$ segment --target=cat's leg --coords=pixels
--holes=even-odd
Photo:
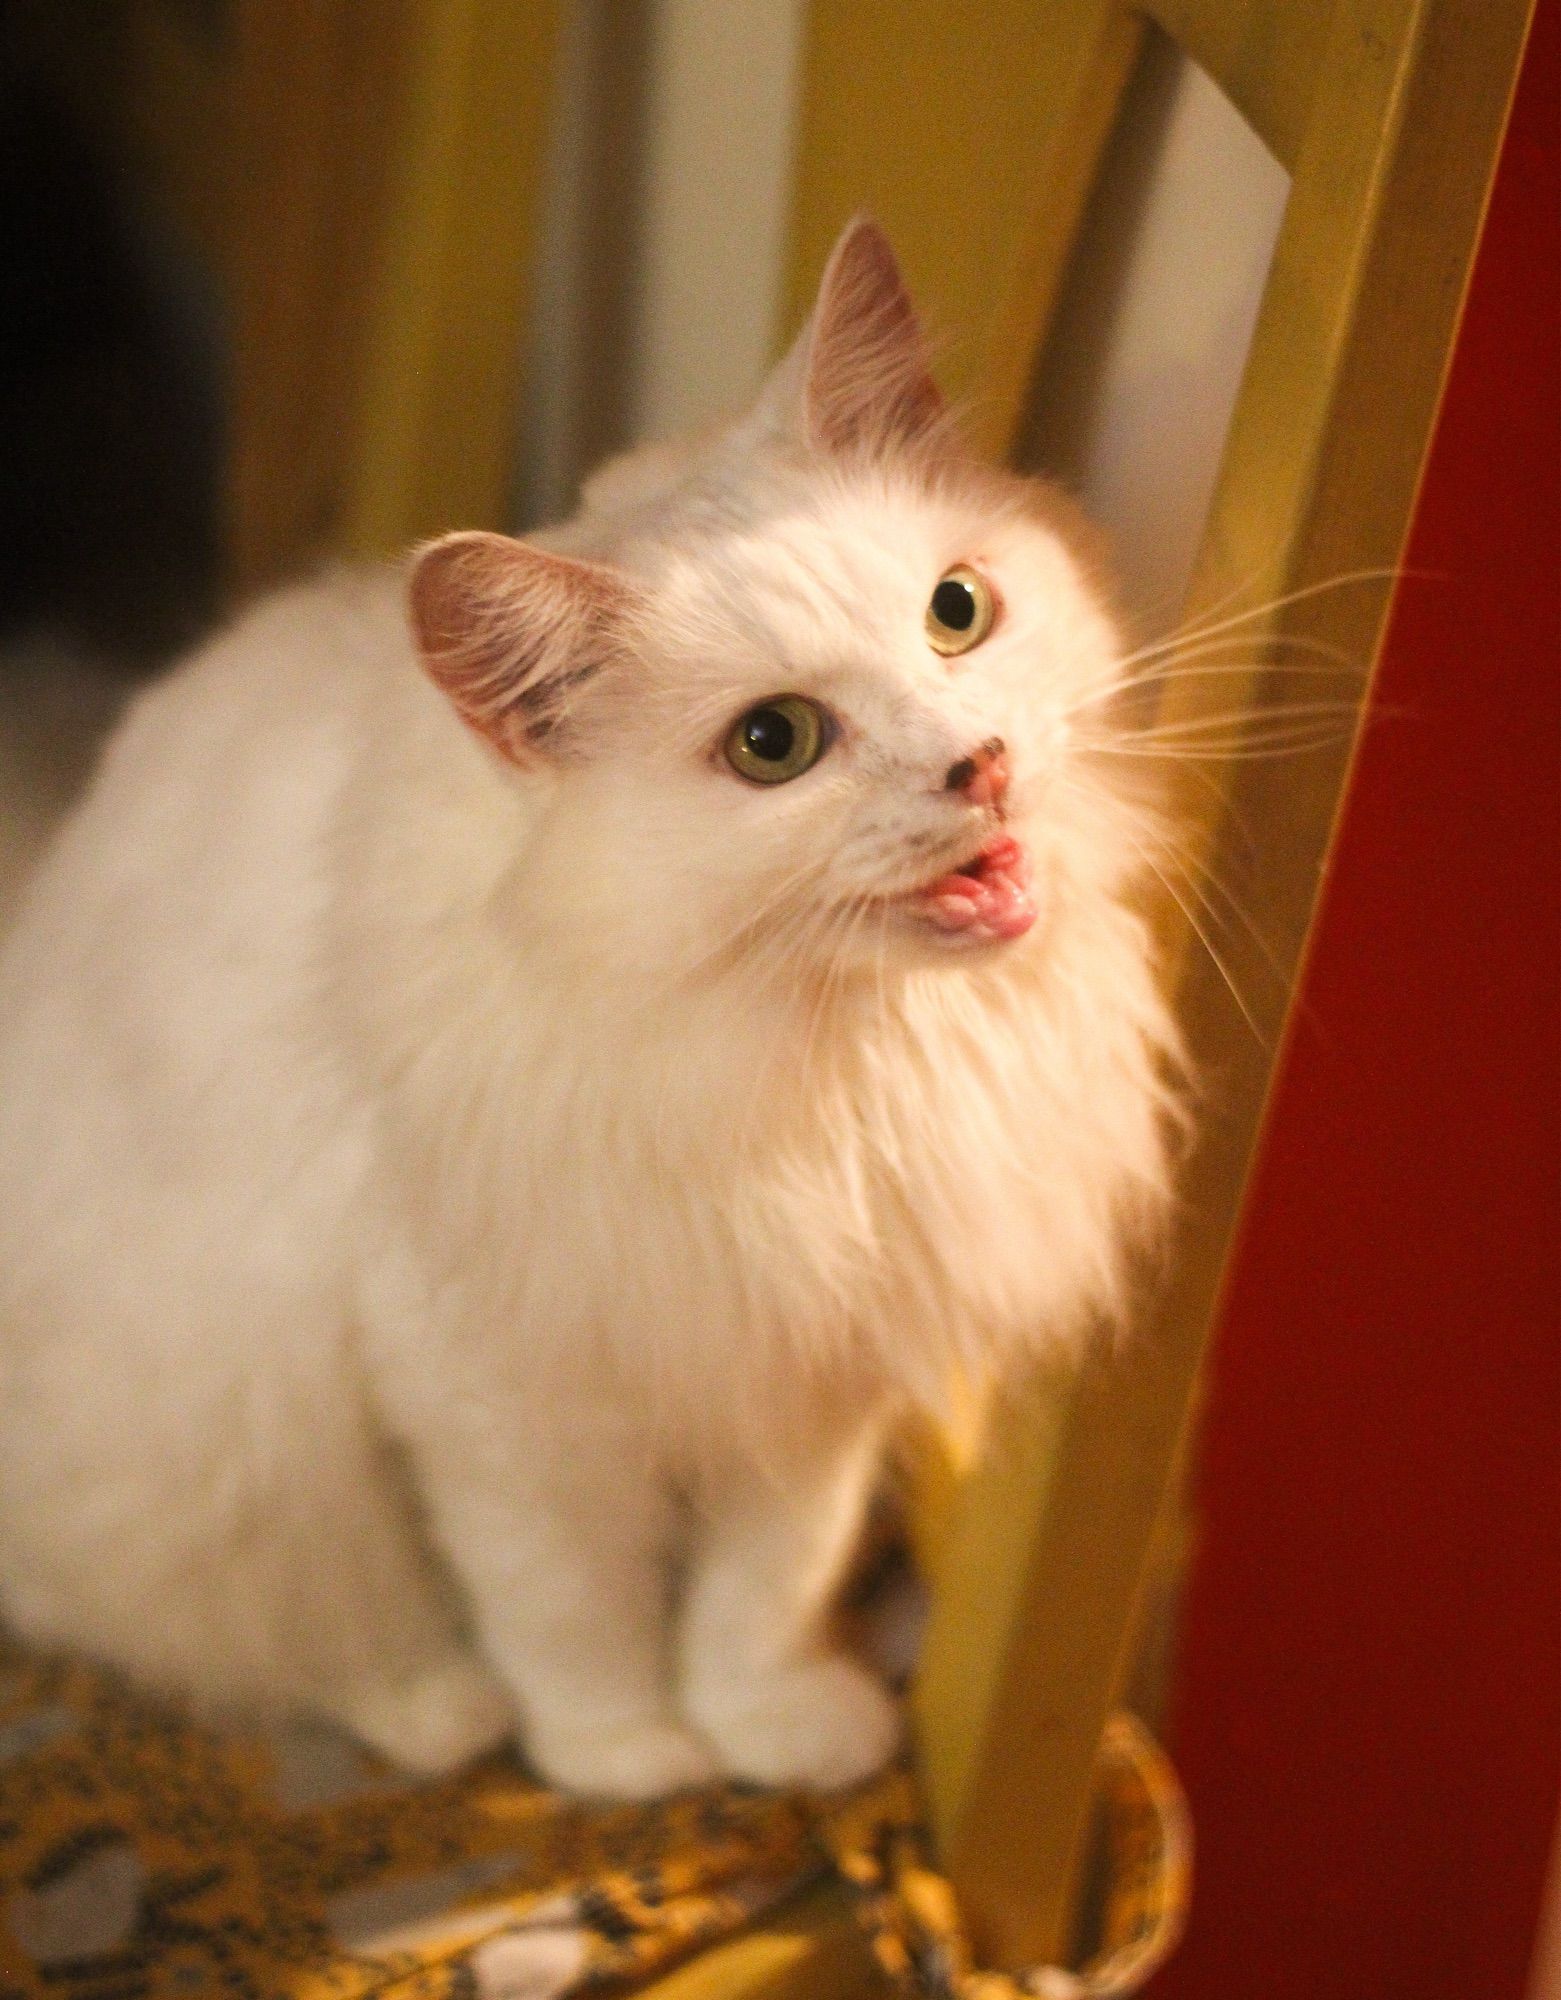
[[[581,1423],[578,1412],[563,1436],[544,1441],[512,1429],[500,1448],[436,1454],[419,1465],[434,1532],[465,1588],[484,1654],[517,1697],[525,1749],[544,1777],[573,1791],[613,1797],[653,1797],[711,1779],[719,1767],[709,1748],[679,1715],[672,1700],[668,1602],[673,1504],[633,1441]]]
[[[457,1632],[423,1555],[395,1510],[376,1504],[366,1488],[354,1496],[354,1517],[346,1533],[340,1513],[326,1532],[336,1544],[332,1561],[351,1579],[334,1605],[321,1601],[316,1623],[329,1637],[317,1653],[305,1703],[402,1768],[423,1775],[436,1775],[456,1768],[515,1737],[517,1718],[509,1691]]]
[[[439,1775],[507,1742],[515,1732],[515,1711],[509,1692],[471,1652],[453,1645],[403,1676],[368,1673],[318,1698],[317,1709],[402,1768],[421,1775]]]
[[[306,1704],[405,1769],[429,1776],[453,1769],[514,1737],[515,1706],[507,1689],[460,1635],[449,1602],[386,1452],[361,1430],[335,1463],[319,1516],[302,1532],[290,1558],[290,1614],[305,1628]]]
[[[195,1390],[210,1387],[218,1345],[238,1313],[217,1308],[207,1338],[187,1342],[209,1371],[199,1380],[192,1361],[161,1402],[123,1359],[119,1401],[99,1393],[94,1406],[73,1392],[81,1371],[56,1364],[7,1370],[0,1422],[0,1589],[8,1622],[36,1644],[84,1651],[218,1715],[314,1713],[338,1722],[397,1763],[424,1773],[453,1767],[514,1733],[513,1702],[461,1637],[384,1452],[327,1366],[294,1389],[278,1374],[251,1392],[248,1426],[195,1420]],[[201,1331],[198,1300],[189,1292],[167,1317]],[[132,1360],[139,1326],[127,1316],[111,1329]],[[287,1325],[310,1325],[303,1300],[269,1346],[278,1354]],[[324,1363],[332,1343],[316,1330],[314,1357]]]
[[[758,1472],[731,1475],[709,1492],[681,1616],[680,1670],[683,1709],[713,1743],[730,1773],[772,1784],[800,1783],[827,1789],[851,1783],[876,1769],[891,1755],[901,1731],[897,1707],[874,1675],[831,1644],[827,1624],[833,1596],[856,1542],[879,1456],[876,1427],[813,1463],[772,1479]]]

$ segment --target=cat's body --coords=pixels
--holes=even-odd
[[[653,1792],[724,1768],[760,1778],[842,1782],[888,1752],[894,1716],[874,1681],[826,1648],[822,1622],[894,1406],[1064,1337],[1117,1297],[1124,1238],[1163,1201],[1166,1025],[1131,892],[1136,817],[1104,782],[1062,772],[1070,713],[1110,681],[1114,640],[1087,583],[1027,492],[927,455],[901,398],[870,450],[794,366],[754,419],[701,454],[657,454],[616,470],[522,572],[492,537],[436,546],[414,579],[415,647],[399,572],[329,578],[267,602],[134,707],[25,906],[0,969],[0,1609],[28,1637],[90,1649],[155,1683],[218,1701],[324,1710],[409,1764],[443,1766],[515,1726],[547,1773],[590,1790]],[[792,785],[748,785],[718,755],[730,717],[784,689],[832,716],[829,753]],[[1006,622],[963,664],[926,648],[919,608],[941,573],[970,561],[994,576]],[[837,254],[809,364],[885,273],[877,237],[860,231]],[[940,918],[918,887],[973,849],[1006,854],[1000,823],[1029,846],[1033,892],[978,855],[983,930],[944,878]],[[815,398],[805,450],[775,414],[786,394]]]

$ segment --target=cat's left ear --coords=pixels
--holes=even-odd
[[[408,583],[410,620],[423,665],[465,722],[515,764],[526,767],[567,750],[570,709],[587,683],[622,649],[623,633],[638,599],[632,580],[610,567],[558,555],[496,533],[462,532],[445,536],[414,553]]]
[[[860,215],[845,227],[827,262],[810,322],[761,395],[758,414],[768,427],[798,429],[811,446],[832,453],[888,449],[918,440],[938,422],[945,405],[930,370],[926,338],[891,244],[880,223]]]

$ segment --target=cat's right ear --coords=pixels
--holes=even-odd
[[[408,586],[411,625],[423,666],[465,722],[511,761],[524,767],[567,750],[569,710],[585,685],[618,651],[636,592],[628,578],[606,566],[556,555],[494,532],[464,532],[447,535],[414,552]]]

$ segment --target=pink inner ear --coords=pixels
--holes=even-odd
[[[415,555],[409,579],[409,615],[423,665],[463,719],[515,763],[531,763],[555,744],[573,697],[611,654],[632,593],[628,580],[607,567],[559,556],[498,534],[471,532],[448,535]]]
[[[924,334],[888,237],[876,221],[862,217],[847,226],[832,254],[821,283],[808,350],[804,416],[812,439],[827,450],[848,451],[910,441],[925,432],[941,415],[944,403],[929,370]]]

